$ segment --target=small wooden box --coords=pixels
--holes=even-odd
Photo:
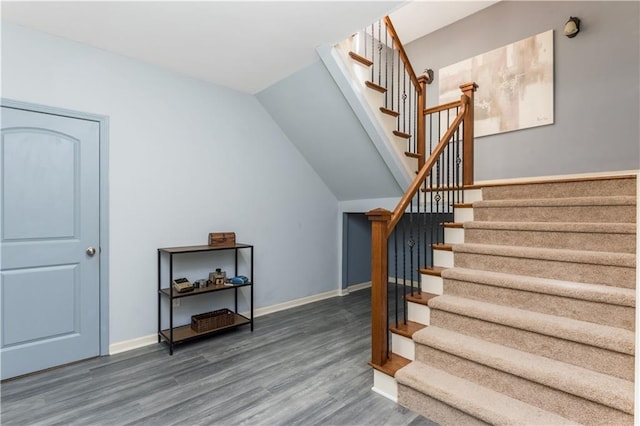
[[[235,232],[222,232],[220,233],[209,233],[208,245],[214,247],[232,247],[236,245]]]

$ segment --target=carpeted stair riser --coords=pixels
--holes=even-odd
[[[427,418],[441,425],[485,426],[490,424],[470,415],[447,404],[404,385],[398,383],[398,403],[402,406]]]
[[[451,279],[444,279],[444,294],[450,295],[533,311],[553,315],[615,327],[631,330],[635,330],[635,307],[627,306],[583,300],[546,293],[541,293],[501,287],[465,281],[464,282]]]
[[[420,349],[421,362],[427,365],[435,367],[448,373],[476,383],[550,412],[556,413],[568,419],[587,425],[600,425],[604,424],[617,425],[633,425],[633,416],[624,412],[539,383],[462,358],[440,350],[426,346]]]
[[[636,245],[635,226],[631,227],[633,231],[626,233],[592,232],[576,232],[556,230],[506,229],[502,227],[491,228],[492,222],[473,222],[465,225],[464,238],[466,243],[475,243],[532,247],[537,247],[580,250],[635,253]],[[483,226],[483,228],[473,227],[474,226]],[[561,228],[557,226],[553,228]]]
[[[634,356],[549,336],[500,324],[489,322],[436,309],[431,309],[430,325],[442,328],[485,340],[491,342],[582,367],[605,374],[609,374],[627,380],[634,380]],[[416,345],[415,356],[416,361],[428,363],[429,359],[423,345]]]
[[[636,179],[632,178],[620,178],[618,179],[586,180],[582,181],[557,183],[557,182],[499,186],[489,186],[482,189],[482,200],[509,199],[538,198],[564,198],[580,196],[585,197],[619,195],[636,196]]]
[[[606,205],[597,207],[589,205],[561,206],[512,206],[507,203],[486,201],[475,202],[473,208],[475,221],[526,222],[581,222],[604,223],[635,223],[636,205]]]
[[[537,277],[607,285],[628,288],[635,288],[635,268],[622,266],[610,265],[576,263],[546,259],[535,259],[523,257],[511,257],[473,253],[454,252],[454,264],[458,267],[524,275]]]

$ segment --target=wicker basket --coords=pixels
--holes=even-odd
[[[227,308],[205,313],[191,316],[191,328],[197,332],[203,332],[219,328],[233,324],[234,320],[234,313]]]

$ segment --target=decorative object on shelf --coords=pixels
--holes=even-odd
[[[197,332],[203,332],[233,324],[234,320],[234,313],[230,310],[226,308],[206,313],[191,316],[191,328]]]
[[[246,284],[250,281],[249,280],[246,276],[235,276],[230,279],[229,282],[234,285],[239,285]]]
[[[173,281],[173,286],[174,290],[180,293],[192,291],[194,290],[194,286],[185,278],[178,278],[174,280]]]
[[[572,38],[576,36],[580,31],[580,19],[576,17],[571,16],[567,22],[566,23],[564,29],[564,35],[568,37],[568,38]]]
[[[219,232],[217,233],[209,233],[209,240],[208,245],[215,247],[231,247],[236,244],[235,233],[233,232]]]
[[[211,281],[217,286],[224,285],[226,280],[226,272],[221,270],[221,268],[217,268],[215,272],[211,272],[209,275]]]
[[[197,288],[205,288],[209,286],[210,280],[204,279],[199,279],[194,282],[194,287]]]

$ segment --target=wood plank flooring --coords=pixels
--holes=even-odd
[[[373,373],[367,363],[370,357],[370,291],[362,290],[343,297],[337,297],[257,318],[254,333],[243,327],[209,339],[177,346],[173,356],[168,356],[168,347],[163,343],[111,356],[99,358],[7,382],[1,385],[0,421],[2,425],[302,425],[436,425],[426,419],[401,407],[371,391]]]

